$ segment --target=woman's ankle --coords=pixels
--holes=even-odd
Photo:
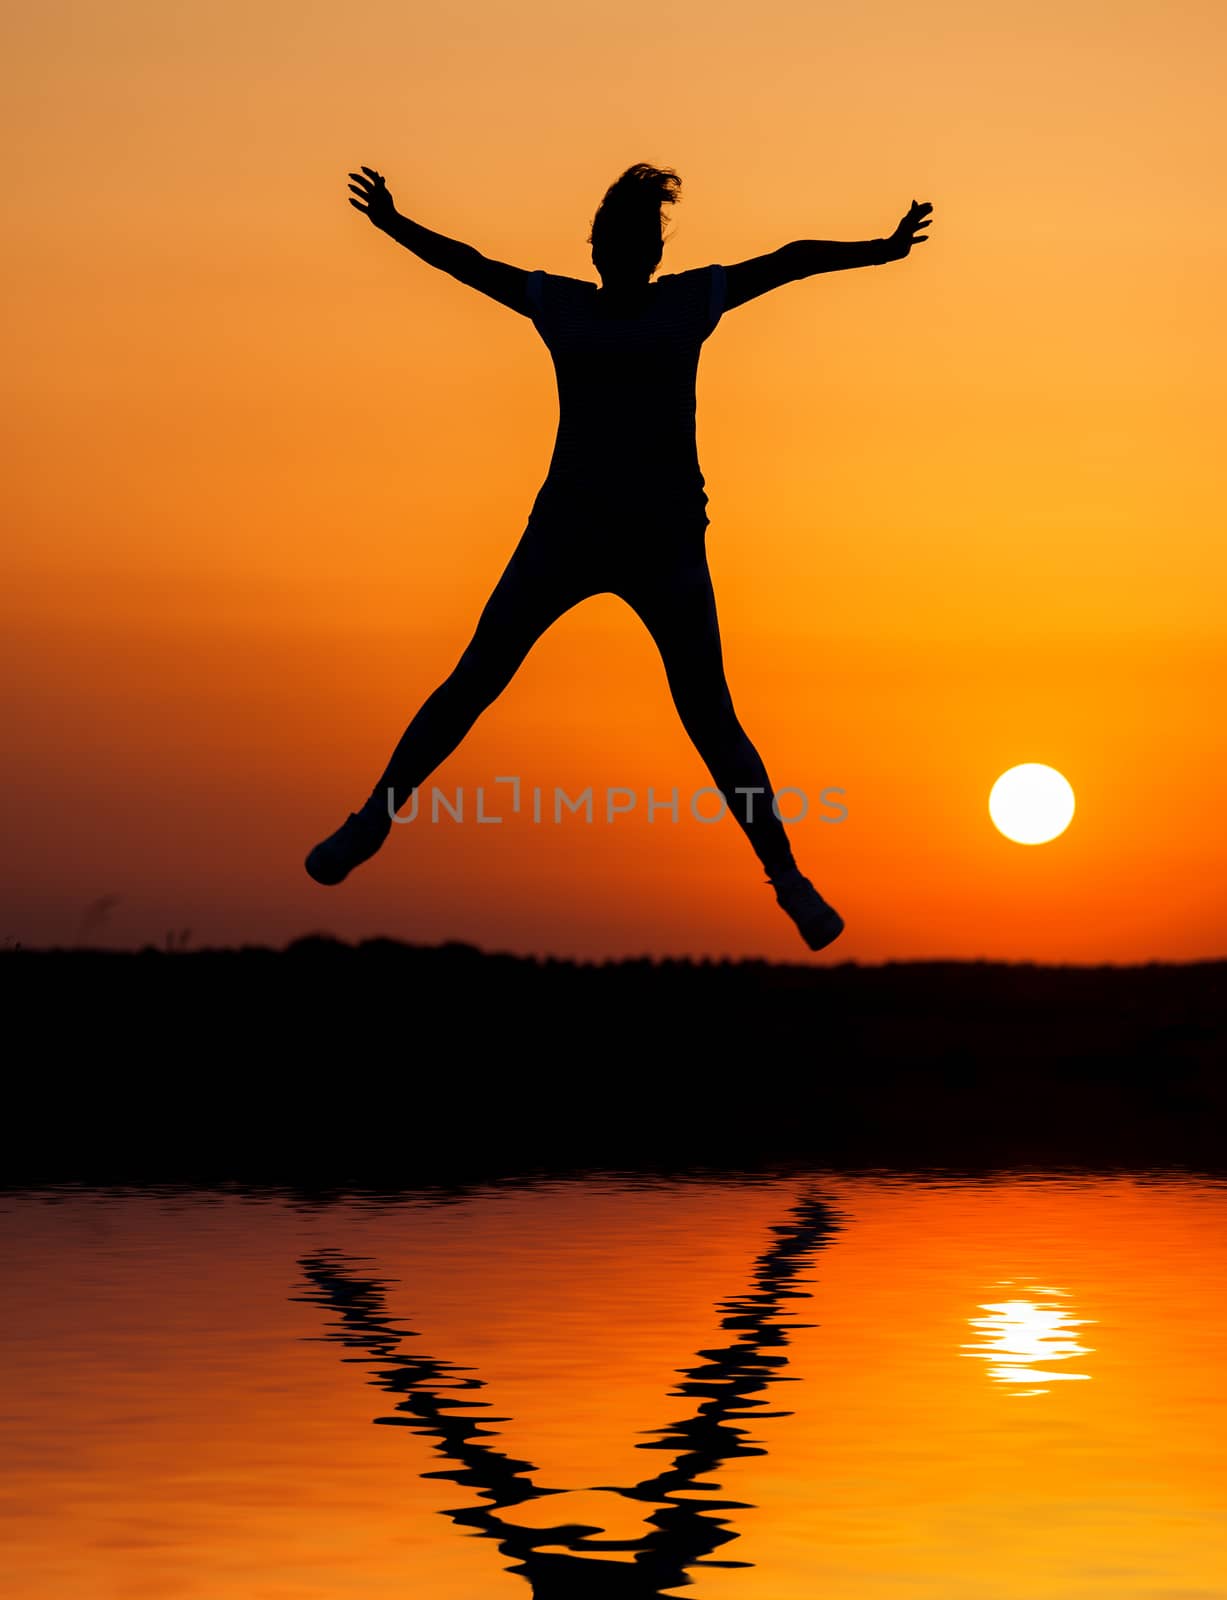
[[[386,786],[380,785],[372,793],[359,809],[359,814],[365,823],[372,827],[390,830],[393,812],[392,800],[393,792]]]

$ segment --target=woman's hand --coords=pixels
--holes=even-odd
[[[397,214],[394,203],[383,176],[373,169],[363,166],[360,173],[351,172],[347,175],[353,180],[348,186],[352,193],[349,203],[367,215],[375,226],[382,228]]]
[[[928,227],[932,220],[932,206],[930,202],[919,203],[914,200],[910,208],[888,240],[894,258],[899,259],[906,257],[914,243],[923,242],[927,239],[927,234],[919,231]]]

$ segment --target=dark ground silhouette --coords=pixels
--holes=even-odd
[[[377,939],[353,946],[318,936],[279,950],[11,951],[0,957],[8,1045],[1,1181],[229,1181],[394,1188],[596,1167],[678,1170],[697,1164],[721,1167],[1119,1164],[1227,1168],[1227,962],[1095,968],[948,962],[821,966],[643,960],[590,964],[486,954],[462,944],[420,948]]]

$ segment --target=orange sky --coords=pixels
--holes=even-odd
[[[800,282],[729,314],[703,352],[698,438],[711,501],[709,543],[734,698],[778,785],[846,790],[847,823],[795,827],[797,856],[849,924],[823,960],[961,956],[1085,961],[1209,957],[1227,948],[1223,608],[1223,217],[1222,14],[1209,4],[866,5],[634,3],[616,11],[527,1],[465,7],[48,2],[7,15],[0,40],[11,74],[0,109],[8,165],[5,417],[3,939],[72,942],[91,902],[119,897],[93,939],[135,945],[190,927],[194,942],[279,941],[313,929],[591,956],[652,952],[804,958],[736,825],[613,823],[413,825],[337,892],[310,883],[301,857],[368,793],[406,720],[454,662],[521,528],[548,461],[556,414],[550,359],[530,324],[399,251],[346,205],[345,171],[363,161],[385,172],[402,212],[515,264],[588,277],[587,223],[607,183],[636,159],[676,166],[686,186],[662,270],[733,261],[796,238],[881,236],[916,197],[935,204],[933,236],[905,263]],[[436,781],[454,791],[516,772],[526,785],[691,791],[708,780],[680,729],[649,641],[621,602],[601,597],[563,619]],[[1020,848],[993,832],[985,803],[994,777],[1023,760],[1058,766],[1078,792],[1076,821],[1055,844]]]

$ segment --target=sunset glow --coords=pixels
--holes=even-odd
[[[690,1],[607,10],[485,0],[474,10],[362,0],[353,8],[49,1],[5,20],[8,90],[0,111],[8,168],[3,600],[5,779],[4,939],[134,946],[186,929],[192,944],[284,941],[314,930],[565,955],[802,956],[736,826],[645,814],[538,826],[527,811],[491,827],[419,819],[336,892],[305,877],[304,852],[365,798],[408,719],[454,664],[523,526],[548,461],[557,413],[550,360],[531,324],[400,251],[347,204],[346,172],[373,163],[406,214],[514,265],[593,279],[586,231],[605,186],[634,160],[671,164],[684,181],[661,271],[738,261],[798,238],[877,238],[920,196],[940,220],[910,260],[793,283],[729,314],[703,350],[697,436],[710,499],[709,549],[733,697],[775,780],[810,797],[791,833],[799,862],[848,921],[828,959],[991,958],[1089,962],[1211,957],[1227,944],[1223,592],[1222,301],[1222,15],[1216,7],[1043,1],[1008,13],[951,0],[922,9],[891,0],[836,11],[788,0],[747,11]],[[653,644],[625,606],[603,595],[563,616],[435,781],[449,794],[517,774],[525,787],[691,793],[710,781],[675,715]],[[984,820],[986,784],[1031,749],[1075,777],[1085,815],[1053,851],[1012,850]],[[833,789],[847,813],[836,825],[817,797]]]
[[[989,796],[989,811],[995,826],[1007,838],[1017,843],[1034,845],[1048,842],[1062,834],[1072,819],[1075,808],[1075,795],[1067,779],[1053,769],[1041,764],[1029,763],[1012,768],[996,781]]]

